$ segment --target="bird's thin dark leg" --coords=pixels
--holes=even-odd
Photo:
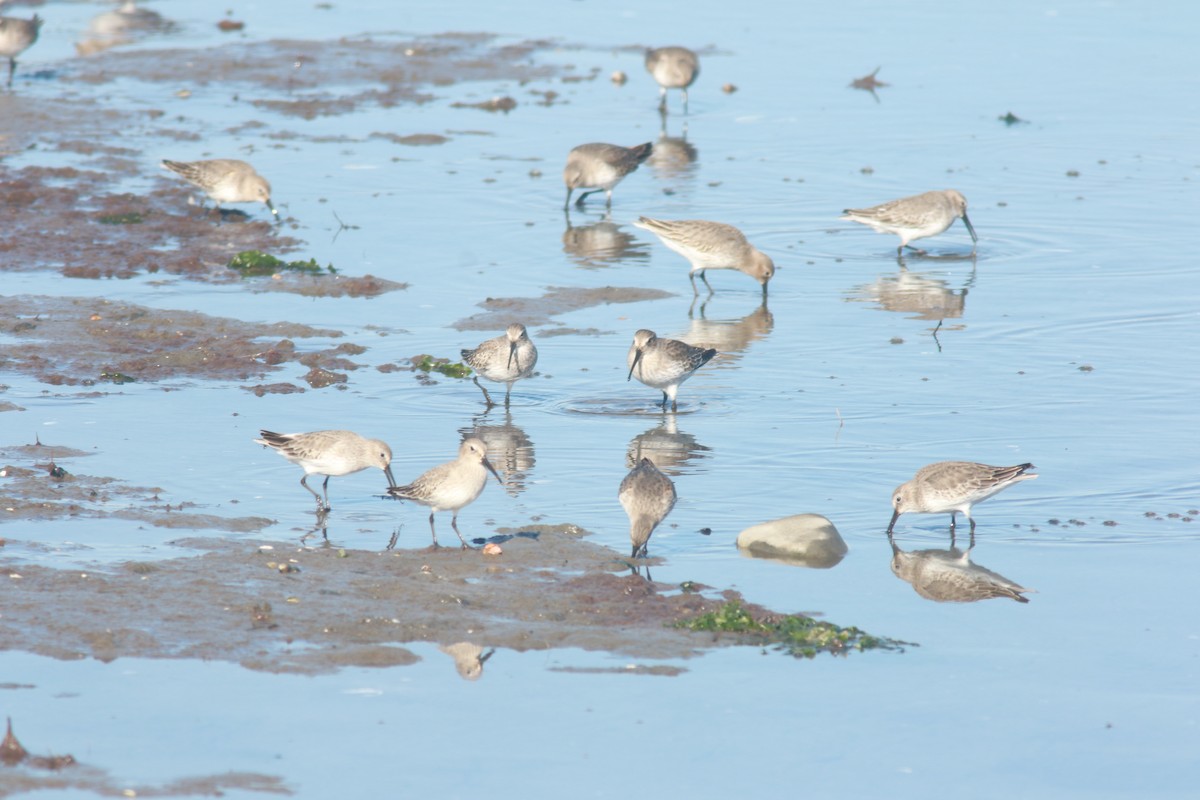
[[[431,530],[432,540],[432,547],[436,549],[439,547],[436,537],[436,532],[434,522],[434,512],[431,511],[429,518],[429,522]]]
[[[471,545],[466,541],[457,527],[456,522],[457,518],[456,512],[452,517],[452,527],[462,543],[462,549],[473,549]]]
[[[331,506],[328,500],[328,483],[331,476],[326,476],[323,482],[324,506],[325,511],[331,510]]]
[[[708,289],[710,295],[714,293],[713,289],[707,280],[706,271],[702,270],[700,274],[702,280]]]
[[[695,283],[695,272],[691,272],[689,275],[694,294],[694,296],[698,296],[698,290]]]
[[[313,495],[317,502],[318,512],[326,511],[330,510],[326,504],[322,502],[321,496],[306,483],[307,474],[300,479],[302,486]]]
[[[478,380],[478,375],[473,378],[474,384],[481,389],[485,398],[485,402],[488,408],[490,408],[495,405],[485,387],[480,384]]]

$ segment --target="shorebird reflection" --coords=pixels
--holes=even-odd
[[[613,222],[607,213],[598,222],[573,227],[570,214],[568,210],[565,214],[566,228],[562,236],[563,251],[579,266],[589,269],[603,268],[621,262],[647,262],[649,258],[649,243],[638,239]]]
[[[1022,586],[999,574],[971,562],[970,554],[974,546],[973,538],[966,552],[952,545],[949,549],[935,549],[902,551],[889,533],[889,543],[892,549],[891,568],[896,577],[909,583],[920,596],[938,602],[973,602],[994,598],[1008,598],[1021,603],[1029,602],[1023,594],[1037,591]]]
[[[456,670],[460,677],[469,681],[479,680],[482,676],[484,663],[496,652],[492,648],[485,653],[483,647],[469,642],[459,642],[449,645],[439,645],[439,650],[453,658]]]
[[[514,498],[525,490],[527,478],[536,464],[534,444],[523,429],[514,423],[511,411],[505,407],[502,419],[489,423],[489,411],[474,418],[473,425],[458,429],[464,438],[475,437],[485,442],[489,461],[502,474],[505,492]]]
[[[638,465],[642,458],[649,458],[661,471],[670,476],[677,476],[684,473],[687,466],[692,462],[707,458],[712,449],[700,444],[693,435],[678,431],[676,414],[664,413],[660,423],[633,438],[627,448],[625,464],[627,469],[632,469]]]

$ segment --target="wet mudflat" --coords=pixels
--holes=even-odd
[[[1185,102],[1187,10],[1168,23],[1119,6],[804,9],[805,47],[779,22],[797,11],[766,2],[730,27],[726,7],[672,5],[469,8],[380,4],[231,8],[242,29],[221,33],[212,8],[166,0],[153,6],[172,21],[118,40],[96,38],[91,4],[5,5],[49,20],[0,102],[0,269],[0,443],[4,585],[0,603],[0,708],[35,757],[71,754],[75,765],[49,770],[29,761],[0,776],[5,793],[44,788],[40,796],[346,794],[560,797],[564,786],[602,796],[634,784],[647,793],[777,794],[784,767],[822,795],[924,797],[970,790],[983,797],[1188,797],[1195,776],[1194,605],[1186,566],[1196,560],[1193,266],[1185,255],[1197,167],[1179,133],[1196,123]],[[469,538],[498,542],[504,554],[429,549],[427,510],[382,499],[379,472],[333,478],[323,529],[293,465],[251,443],[259,428],[294,431],[344,426],[390,442],[401,481],[451,457],[462,436],[480,436],[502,476],[458,520]],[[667,625],[733,598],[760,614],[805,612],[914,645],[809,661]],[[949,543],[946,515],[904,515],[888,542],[889,492],[924,463],[947,459],[1036,464],[1041,477],[977,506],[977,541]],[[766,300],[744,275],[709,273],[717,294],[693,302],[685,261],[630,224],[640,215],[734,223],[780,267]],[[974,255],[961,223],[898,260],[894,239],[836,219],[841,211],[936,188],[962,190],[981,241]],[[487,409],[470,381],[433,368],[515,321],[526,324],[541,353],[536,374],[514,386],[512,407]],[[675,480],[680,501],[650,542],[652,582],[628,574],[628,525],[615,496],[622,475],[647,453]],[[563,216],[560,172],[567,149],[584,142],[655,143],[654,155],[616,189],[611,214],[593,199]],[[833,519],[850,549],[817,569],[739,555],[732,543],[741,529],[810,511]],[[626,380],[625,351],[641,327],[721,353],[681,389],[678,414],[660,413],[655,392]],[[218,218],[159,159],[244,158],[271,180],[281,223],[255,204]],[[704,63],[685,118],[673,93],[664,119],[640,56],[646,44],[693,45]],[[247,250],[316,267],[248,277],[228,265]]]

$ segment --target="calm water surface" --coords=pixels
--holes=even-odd
[[[45,439],[98,450],[87,469],[206,505],[209,512],[277,518],[266,534],[287,541],[312,518],[292,467],[249,443],[258,428],[350,427],[391,441],[397,480],[451,457],[463,429],[509,423],[531,441],[536,462],[516,496],[491,489],[462,514],[464,527],[523,525],[534,515],[579,524],[619,551],[628,547],[628,525],[615,497],[628,450],[650,437],[677,447],[679,504],[652,541],[656,580],[739,588],[751,600],[919,644],[903,652],[801,662],[743,647],[688,660],[678,678],[562,671],[623,666],[622,657],[574,651],[497,653],[479,683],[464,683],[436,646],[415,644],[419,665],[311,678],[257,674],[229,664],[137,660],[62,662],[11,651],[0,653],[0,681],[34,686],[0,693],[27,746],[70,753],[134,785],[241,769],[280,775],[299,796],[559,797],[776,795],[788,790],[824,797],[1193,797],[1199,775],[1198,521],[1147,518],[1198,508],[1196,389],[1200,287],[1191,232],[1198,204],[1196,6],[1186,3],[746,3],[734,18],[716,3],[562,4],[338,3],[327,9],[275,1],[236,8],[247,38],[405,37],[463,29],[560,42],[535,58],[600,73],[590,83],[477,83],[438,88],[435,102],[301,122],[230,101],[231,90],[199,92],[180,110],[205,140],[144,154],[150,177],[159,159],[243,154],[248,149],[317,261],[412,284],[375,300],[303,298],[170,281],[72,282],[51,273],[6,275],[5,292],[89,295],[261,321],[289,320],[344,330],[380,364],[424,352],[449,356],[496,333],[454,329],[485,297],[539,297],[548,287],[649,286],[678,293],[664,300],[575,310],[534,329],[541,377],[516,384],[511,414],[483,411],[476,388],[453,380],[422,387],[406,373],[354,372],[348,389],[256,398],[231,383],[196,383],[163,398],[160,386],[135,384],[102,399],[54,398],[25,376],[2,374],[7,399],[27,408],[2,418],[5,443]],[[981,505],[975,561],[1037,591],[1029,602],[933,603],[891,574],[889,491],[923,464],[944,459],[1037,464],[1041,476]],[[657,89],[642,69],[637,46],[674,43],[704,49],[689,116],[666,119],[676,159],[647,164],[617,188],[610,220],[595,205],[563,219],[561,163],[575,143],[658,141]],[[733,222],[781,266],[765,310],[753,281],[718,271],[712,301],[693,310],[686,262],[629,223],[641,214]],[[6,558],[74,567],[178,555],[167,532],[63,520],[28,530],[6,524]],[[923,244],[934,257],[895,258],[895,239],[837,219],[841,210],[948,186],[965,193],[980,240],[975,260],[962,224]],[[805,511],[828,515],[851,547],[835,569],[811,570],[739,557],[732,541],[748,525]],[[683,386],[679,415],[654,412],[655,391],[625,381],[625,350],[637,327],[718,347],[727,355]],[[340,503],[329,537],[342,546],[366,548],[402,521],[401,547],[425,546],[424,513],[379,508],[366,475],[332,481]],[[99,5],[51,2],[37,9],[49,22],[22,69],[85,70],[72,45]],[[183,0],[153,5],[182,29],[137,47],[220,45],[209,5]],[[904,550],[945,548],[945,516],[903,516],[896,541]],[[365,136],[372,131],[449,134],[444,146],[406,149]],[[449,105],[507,94],[520,106],[504,117]],[[125,80],[103,87],[116,104],[134,103],[148,87]],[[882,64],[878,99],[847,84]],[[18,76],[18,92],[56,94],[54,86]],[[548,107],[528,92],[548,85],[562,96]],[[602,333],[538,338],[560,326]],[[311,140],[337,132],[356,141],[325,145]],[[300,131],[307,138],[276,143],[274,130]],[[37,151],[10,158],[12,165],[40,163]],[[337,236],[333,212],[358,228]],[[606,80],[618,68],[630,75],[621,88]],[[228,132],[252,117],[267,127]]]

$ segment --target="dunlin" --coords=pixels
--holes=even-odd
[[[914,240],[937,235],[948,229],[955,219],[961,218],[968,230],[974,245],[977,241],[977,235],[967,215],[967,202],[964,196],[956,190],[949,189],[929,192],[884,203],[873,207],[861,209],[845,209],[843,219],[858,222],[869,226],[878,232],[895,234],[900,237],[899,253]]]
[[[611,207],[612,189],[626,176],[635,170],[652,153],[653,143],[646,143],[629,148],[605,143],[590,143],[577,146],[570,151],[563,174],[567,192],[564,208],[569,208],[571,196],[575,189],[585,189],[576,200],[576,206],[582,206],[586,197],[600,191],[606,192],[606,206]]]
[[[1037,478],[1038,474],[1030,474],[1026,471],[1036,468],[1030,463],[1000,467],[971,462],[947,461],[930,464],[918,470],[913,479],[899,486],[893,493],[892,501],[894,512],[887,530],[889,535],[901,513],[951,513],[951,535],[955,530],[955,514],[960,511],[968,518],[972,535],[976,524],[970,513],[972,505],[987,499],[1016,482]]]
[[[683,47],[672,46],[648,50],[645,55],[645,67],[659,85],[661,98],[659,109],[665,112],[667,101],[667,89],[681,89],[685,115],[687,113],[688,97],[687,91],[699,74],[699,61],[695,52]]]
[[[537,362],[538,354],[536,347],[529,338],[525,326],[519,323],[512,323],[507,328],[505,334],[485,341],[473,350],[461,350],[463,361],[478,373],[473,379],[482,392],[489,408],[494,405],[486,389],[477,381],[480,374],[487,380],[506,384],[505,407],[509,405],[511,389],[514,382],[530,376]]]
[[[643,457],[637,465],[625,476],[620,485],[618,498],[630,520],[630,536],[632,544],[631,558],[647,555],[648,540],[655,529],[671,511],[676,501],[676,491],[673,483],[649,458]]]
[[[627,356],[629,368],[627,380],[635,377],[643,384],[663,391],[661,406],[665,409],[669,399],[672,411],[677,410],[676,396],[679,385],[688,379],[701,367],[717,355],[717,350],[699,348],[677,340],[659,338],[653,331],[642,329],[637,331]]]
[[[181,175],[185,180],[199,188],[220,207],[221,203],[261,202],[267,205],[273,215],[278,219],[278,213],[271,200],[271,188],[269,182],[261,176],[247,162],[235,159],[213,159],[189,162],[162,160],[162,166]]]
[[[452,518],[452,527],[465,548],[470,547],[456,525],[457,512],[475,500],[483,490],[489,471],[503,485],[499,476],[486,456],[486,446],[479,438],[471,438],[461,443],[457,459],[430,469],[408,485],[389,488],[389,494],[401,500],[410,500],[431,508],[429,519],[434,548],[438,546],[434,521],[434,514],[439,511],[449,510],[454,512]]]
[[[330,476],[348,475],[372,466],[383,470],[390,488],[396,486],[390,466],[392,451],[384,441],[365,438],[348,430],[325,430],[312,432],[283,434],[261,429],[261,438],[254,441],[273,449],[288,460],[302,467],[305,473],[300,482],[316,498],[319,511],[330,511],[327,489]],[[323,489],[324,499],[306,483],[306,478],[312,474],[324,475]]]
[[[761,284],[763,295],[767,294],[767,286],[776,271],[772,259],[751,245],[741,231],[735,227],[724,223],[699,220],[660,220],[641,216],[633,225],[656,234],[664,245],[683,256],[691,265],[689,276],[696,296],[695,276],[699,275],[711,294],[713,290],[705,274],[710,269],[734,269],[751,277]]]
[[[0,57],[7,57],[9,61],[9,71],[7,85],[11,86],[16,66],[16,57],[34,44],[37,40],[43,20],[35,13],[31,19],[26,19],[0,16]]]

